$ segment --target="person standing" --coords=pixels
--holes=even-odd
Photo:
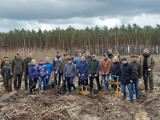
[[[49,83],[51,74],[52,74],[53,65],[50,61],[50,58],[48,57],[45,58],[45,64],[48,72],[47,76],[48,75],[47,79],[46,80],[46,85]]]
[[[145,48],[143,52],[143,54],[140,58],[140,63],[143,74],[144,83],[145,87],[145,91],[148,92],[148,82],[149,84],[150,92],[153,92],[154,87],[153,78],[153,70],[155,63],[155,61],[153,55],[151,55],[149,49],[147,48]]]
[[[110,69],[112,64],[112,60],[108,58],[108,55],[106,54],[102,55],[104,56],[104,60],[103,61],[102,60],[100,64],[101,66],[101,73],[103,77],[106,89],[107,91],[108,89],[108,85],[109,87],[108,82],[108,81],[110,74]]]
[[[25,90],[28,90],[28,67],[30,62],[31,64],[32,57],[32,53],[29,53],[26,59],[24,59],[24,71],[25,73],[24,78],[25,86]]]
[[[130,98],[130,102],[133,103],[133,89],[132,85],[133,87],[132,82],[133,84],[132,75],[132,68],[130,64],[128,63],[127,58],[123,58],[122,60],[122,64],[120,68],[120,74],[119,79],[121,84],[122,92],[124,96],[123,97],[124,100],[126,100],[126,95],[127,97],[126,90],[126,86],[128,89]]]
[[[108,58],[112,60],[114,56],[112,52],[112,49],[108,49],[108,53],[106,54],[108,54]]]
[[[93,85],[94,79],[95,78],[96,79],[97,87],[98,87],[98,91],[100,94],[101,88],[99,78],[100,66],[100,62],[96,59],[96,55],[94,55],[96,54],[92,55],[92,60],[89,65],[89,71],[90,85],[90,93],[93,97],[94,91]]]
[[[64,68],[63,74],[64,78],[67,80],[68,90],[70,94],[73,86],[73,90],[75,90],[76,89],[74,84],[73,81],[76,75],[76,70],[75,66],[72,62],[70,56],[67,61],[67,63],[64,67]]]
[[[12,68],[11,66],[12,70],[12,71],[14,78],[14,89],[16,90],[20,90],[21,86],[22,79],[22,75],[24,70],[24,62],[22,58],[21,57],[20,53],[17,53],[15,57],[12,61],[12,66],[11,64]]]
[[[63,82],[63,94],[65,94],[66,90],[67,92],[66,87],[66,80],[63,75],[64,66],[68,63],[67,62],[68,57],[67,53],[64,53],[63,55],[63,59],[60,64],[58,70],[61,75],[61,79],[63,80],[62,84]]]
[[[87,60],[88,64],[91,62],[92,58],[91,54],[90,56],[90,51],[86,51],[85,59]]]
[[[133,87],[134,87],[135,87],[136,99],[138,102],[139,100],[139,88],[138,81],[140,80],[141,76],[141,67],[139,63],[138,62],[138,56],[136,55],[132,55],[131,58],[132,73]],[[133,89],[134,92],[134,88],[133,88]]]
[[[60,86],[61,82],[61,75],[59,71],[58,70],[60,64],[63,59],[61,56],[60,51],[57,51],[56,57],[54,58],[53,63],[53,68],[54,76],[54,80],[56,84],[56,85]],[[58,81],[57,78],[58,77]],[[59,75],[60,76],[58,76],[58,75]]]
[[[119,58],[116,56],[114,56],[112,60],[113,61],[111,67],[111,71],[110,69],[112,79],[116,82],[117,82],[120,71],[120,67]],[[116,86],[114,85],[112,85],[110,86],[116,90]]]
[[[29,82],[29,88],[31,94],[36,87],[37,82],[39,78],[38,69],[37,68],[36,61],[37,60],[33,59],[31,61],[31,65],[30,63],[28,68]]]
[[[12,76],[11,65],[9,61],[10,60],[6,60],[2,68],[2,72],[4,84],[5,90],[8,92],[12,92]]]
[[[88,84],[88,73],[89,65],[87,61],[87,59],[86,61],[84,56],[81,57],[81,62],[79,66],[79,68],[78,74],[80,81],[80,85],[87,86]]]
[[[39,89],[41,90],[45,90],[46,82],[46,80],[48,76],[48,72],[45,64],[44,65],[44,60],[40,59],[42,60],[39,60],[39,64],[37,70],[38,70],[39,78]]]

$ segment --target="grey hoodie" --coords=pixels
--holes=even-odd
[[[74,64],[72,63],[67,63],[64,68],[63,73],[64,77],[75,77],[76,75],[76,68]]]

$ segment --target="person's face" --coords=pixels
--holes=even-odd
[[[149,54],[149,50],[148,49],[144,49],[144,54]]]
[[[83,63],[85,60],[85,58],[84,57],[81,58],[82,60]]]
[[[66,61],[69,63],[71,63],[71,60]]]
[[[32,65],[36,65],[36,61],[32,61]]]
[[[131,61],[135,62],[136,60],[137,62],[137,58],[131,58]]]
[[[118,53],[116,53],[113,55],[118,57],[119,56]]]
[[[43,61],[40,61],[39,64],[43,64]]]
[[[81,52],[78,52],[78,56],[81,56]]]
[[[94,60],[96,60],[96,57],[94,56],[91,58]]]
[[[87,51],[86,54],[88,56],[90,56],[90,52]]]
[[[127,62],[128,61],[124,60],[123,59],[122,64],[127,64]]]
[[[107,59],[109,57],[106,55],[104,55],[104,59]]]
[[[109,48],[108,53],[111,54],[112,52],[111,48],[110,50]]]
[[[20,58],[20,54],[18,54],[17,53],[16,58]]]
[[[29,53],[28,56],[28,58],[32,58],[32,53]]]
[[[9,64],[9,61],[5,61],[5,64]]]
[[[64,60],[67,60],[67,57],[69,56],[65,55],[64,58]]]
[[[59,53],[55,56],[61,56],[61,54]]]
[[[48,59],[50,58],[46,58],[45,61],[47,63],[49,63],[50,60]]]

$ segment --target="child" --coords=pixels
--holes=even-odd
[[[5,63],[2,68],[2,73],[4,81],[4,86],[6,91],[8,92],[12,92],[12,76],[11,69],[11,65],[8,59],[7,61],[6,59]]]
[[[28,68],[29,78],[29,83],[30,93],[32,93],[33,89],[37,88],[36,87],[37,81],[39,78],[38,70],[37,69],[36,61],[34,58],[31,62],[31,64],[29,64],[29,70]]]
[[[48,73],[48,78],[46,80],[46,84],[48,84],[50,79],[51,73],[52,73],[53,65],[54,64],[50,63],[50,58],[48,57],[45,58],[45,63]]]
[[[46,80],[48,77],[48,73],[45,63],[44,65],[44,61],[41,59],[39,62],[38,68],[39,80],[39,89],[42,90],[43,88],[43,91],[46,85]],[[42,85],[43,82],[43,87]]]
[[[75,87],[73,82],[74,78],[76,75],[76,68],[74,64],[72,63],[71,58],[68,58],[67,63],[64,68],[63,74],[65,79],[67,80],[68,88],[68,89],[71,94],[71,88],[72,86],[75,91]]]

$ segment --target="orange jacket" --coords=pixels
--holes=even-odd
[[[108,74],[110,73],[110,69],[112,64],[112,60],[108,59],[103,59],[105,60],[101,61],[101,73]]]

